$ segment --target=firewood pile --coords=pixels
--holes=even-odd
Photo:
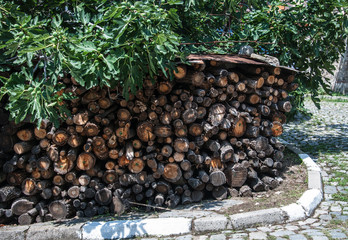
[[[143,89],[126,99],[121,96],[120,89],[101,89],[97,87],[87,90],[79,85],[68,74],[60,81],[66,85],[65,92],[72,92],[77,97],[66,103],[72,113],[58,129],[48,121],[43,121],[39,130],[31,123],[15,124],[7,121],[7,114],[1,110],[0,115],[3,124],[1,128],[0,217],[2,222],[16,222],[23,224],[73,217],[90,217],[111,212],[120,214],[133,203],[143,203],[148,206],[166,207],[173,208],[180,204],[187,204],[211,197],[220,200],[233,196],[252,196],[252,192],[270,190],[280,185],[276,178],[281,172],[284,146],[275,138],[282,134],[282,126],[286,118],[284,114],[292,109],[287,93],[297,88],[292,71],[268,65],[237,64],[211,60],[191,60],[191,65],[179,65],[173,81],[168,80],[163,73],[158,75],[156,83],[145,78]]]

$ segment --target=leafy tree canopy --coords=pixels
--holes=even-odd
[[[70,114],[61,101],[72,97],[65,94],[58,94],[63,87],[58,81],[65,73],[69,73],[80,84],[85,87],[122,85],[125,97],[129,91],[135,92],[146,76],[154,77],[160,71],[170,75],[175,66],[174,61],[179,57],[183,58],[187,53],[236,53],[241,45],[249,44],[260,54],[268,54],[278,57],[282,65],[291,66],[303,72],[298,76],[298,81],[303,87],[312,90],[314,100],[320,85],[328,91],[328,86],[321,76],[323,68],[330,72],[334,69],[332,65],[343,51],[347,30],[347,3],[343,0],[310,0],[276,1],[210,0],[125,1],[105,0],[0,0],[0,55],[1,97],[8,96],[7,108],[16,122],[22,121],[29,114],[33,121],[49,118],[58,125],[58,119]],[[299,92],[297,96],[300,100],[303,93]]]

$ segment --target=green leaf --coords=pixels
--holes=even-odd
[[[19,51],[20,56],[21,55],[28,53],[35,52],[40,50],[45,49],[49,47],[51,47],[54,45],[52,44],[44,45],[40,44],[39,46],[29,46],[28,48],[22,49]]]
[[[94,43],[90,41],[85,41],[80,44],[78,44],[75,46],[79,49],[76,49],[80,51],[91,52],[95,52],[97,51],[96,47]]]

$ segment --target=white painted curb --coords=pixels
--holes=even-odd
[[[117,221],[99,222],[89,222],[85,224],[82,228],[82,233],[83,239],[93,240],[112,239],[117,239],[132,238],[142,236],[162,236],[175,235],[186,234],[191,232],[191,224],[192,220],[188,218],[152,218],[154,219],[124,220]]]

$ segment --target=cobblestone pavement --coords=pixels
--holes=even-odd
[[[296,240],[309,239],[318,240],[341,239],[348,239],[348,134],[348,98],[341,102],[335,102],[323,100],[319,111],[312,102],[306,102],[306,106],[313,115],[311,118],[302,118],[286,125],[284,129],[283,139],[290,143],[294,143],[299,148],[310,155],[319,165],[323,169],[324,191],[324,199],[313,215],[304,221],[294,222],[286,224],[258,227],[248,229],[241,231],[224,231],[220,233],[212,233],[197,236],[189,235],[164,239],[199,240],[252,239],[261,239],[280,240],[285,239]]]

